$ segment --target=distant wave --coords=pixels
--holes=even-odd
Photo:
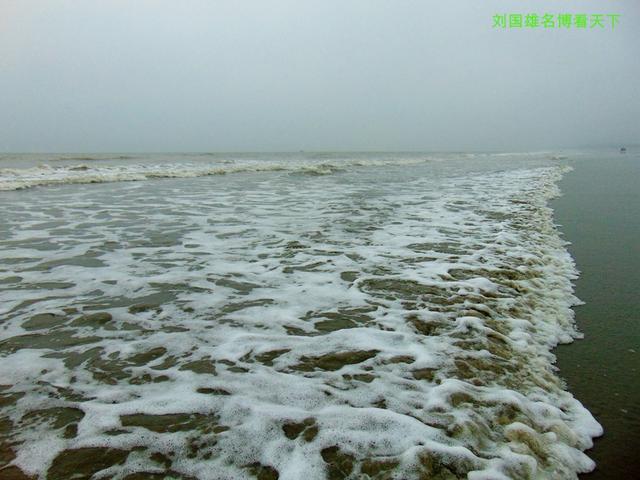
[[[568,158],[549,152],[494,153],[476,153],[468,152],[441,154],[370,154],[319,153],[283,154],[282,158],[270,154],[250,156],[246,154],[223,156],[219,153],[142,155],[137,156],[101,154],[73,155],[69,154],[52,157],[42,157],[42,161],[51,162],[37,165],[38,157],[30,159],[31,166],[20,168],[14,167],[21,164],[20,156],[2,156],[0,160],[10,158],[13,166],[9,168],[0,168],[0,191],[18,190],[41,186],[68,184],[80,184],[137,181],[167,178],[189,178],[249,172],[271,172],[284,171],[299,175],[331,175],[353,168],[393,166],[407,166],[455,160],[470,161],[489,158],[503,159],[510,157],[515,159],[540,158],[558,160]]]
[[[94,155],[62,155],[51,158],[51,161],[87,161],[110,160],[129,160],[137,158],[136,156],[126,155],[114,155],[96,154]]]
[[[49,185],[101,183],[129,181],[140,181],[164,178],[190,178],[248,172],[264,172],[289,171],[301,174],[318,175],[326,175],[335,173],[350,167],[361,167],[420,164],[430,161],[427,157],[418,159],[350,159],[332,163],[326,162],[292,161],[270,162],[260,161],[236,163],[219,162],[214,164],[179,163],[115,165],[96,165],[80,164],[60,166],[43,165],[29,168],[10,168],[0,169],[0,190],[16,190]]]

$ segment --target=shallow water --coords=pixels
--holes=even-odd
[[[574,339],[572,283],[577,271],[554,225],[548,201],[555,196],[565,163],[546,155],[336,155],[251,158],[252,167],[211,176],[212,163],[166,158],[106,160],[121,170],[141,172],[145,164],[186,178],[117,182],[108,164],[76,169],[73,163],[30,184],[33,164],[25,174],[11,165],[3,171],[6,191],[2,193],[0,235],[0,366],[4,473],[21,471],[44,478],[72,478],[70,472],[101,478],[153,478],[157,477],[213,479],[434,478],[571,478],[594,467],[584,452],[602,429],[557,377],[550,348]],[[236,166],[247,159],[229,159]]]
[[[574,171],[566,175],[560,184],[563,196],[553,202],[554,215],[565,237],[573,243],[568,247],[582,273],[576,284],[576,293],[586,304],[576,309],[578,325],[585,335],[585,340],[558,349],[558,364],[572,391],[595,415],[605,429],[605,434],[588,453],[598,465],[594,473],[584,476],[585,480],[635,478],[640,470],[640,458],[636,451],[640,441],[640,392],[637,381],[640,375],[640,321],[637,287],[640,282],[640,188],[640,153],[636,150],[630,149],[626,156],[605,151],[579,157],[572,161]]]

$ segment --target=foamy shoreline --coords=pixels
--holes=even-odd
[[[94,193],[62,189],[39,195],[60,208],[55,225],[30,208],[14,218],[25,228],[8,238],[0,264],[21,257],[0,293],[8,320],[0,334],[0,373],[12,385],[5,394],[20,394],[7,410],[19,441],[13,463],[28,473],[56,472],[88,451],[113,459],[105,474],[168,471],[150,458],[160,454],[177,474],[203,478],[240,478],[277,473],[280,478],[323,478],[333,471],[374,478],[416,478],[436,474],[476,480],[503,478],[573,478],[595,465],[583,452],[602,429],[554,373],[552,347],[578,337],[573,320],[575,266],[554,226],[548,201],[556,195],[562,167],[552,166],[433,177],[425,174],[401,183],[402,189],[385,179],[375,183],[377,196],[363,196],[372,183],[346,183],[336,176],[254,179],[258,188],[240,178],[215,185],[215,198],[202,181],[181,193],[166,183],[173,196],[171,210],[162,206],[168,192],[147,192],[117,184],[120,193],[108,209]],[[27,412],[69,408],[76,426],[67,434],[55,428],[61,412],[45,423],[25,421]],[[42,295],[36,284],[47,281],[52,298],[29,305],[24,301]],[[58,232],[54,250],[40,248],[50,229]],[[154,219],[141,229],[138,217]],[[236,210],[251,212],[251,217],[237,217]]]

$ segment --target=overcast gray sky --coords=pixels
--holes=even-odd
[[[591,145],[640,143],[640,0],[631,0],[175,0],[0,0],[0,151],[246,151],[271,150],[522,150]],[[492,15],[496,13],[551,13],[622,14],[616,29],[492,29]]]

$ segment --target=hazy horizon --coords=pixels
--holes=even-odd
[[[114,0],[98,3],[73,0],[26,1],[0,0],[0,90],[0,152],[31,153],[310,152],[472,152],[508,152],[638,145],[640,137],[640,3],[634,0],[604,3],[598,0],[562,1],[562,13],[622,14],[616,29],[501,30],[492,28],[493,13],[558,12],[558,1],[461,0],[447,3],[428,0],[402,2],[353,0],[349,2],[275,0],[270,2],[190,1],[183,2]]]
[[[0,155],[44,155],[48,154],[65,155],[80,155],[84,154],[107,155],[153,155],[188,154],[214,155],[233,154],[289,154],[304,153],[311,154],[388,153],[435,154],[441,153],[446,154],[484,153],[491,154],[526,153],[567,152],[571,151],[617,149],[624,147],[628,149],[640,147],[640,143],[629,143],[613,144],[606,145],[593,145],[561,146],[533,149],[468,149],[462,150],[448,149],[432,150],[420,149],[373,150],[361,149],[357,150],[341,149],[315,149],[283,150],[185,150],[148,151],[144,150],[112,150],[57,151],[53,150],[49,151],[0,151]]]

